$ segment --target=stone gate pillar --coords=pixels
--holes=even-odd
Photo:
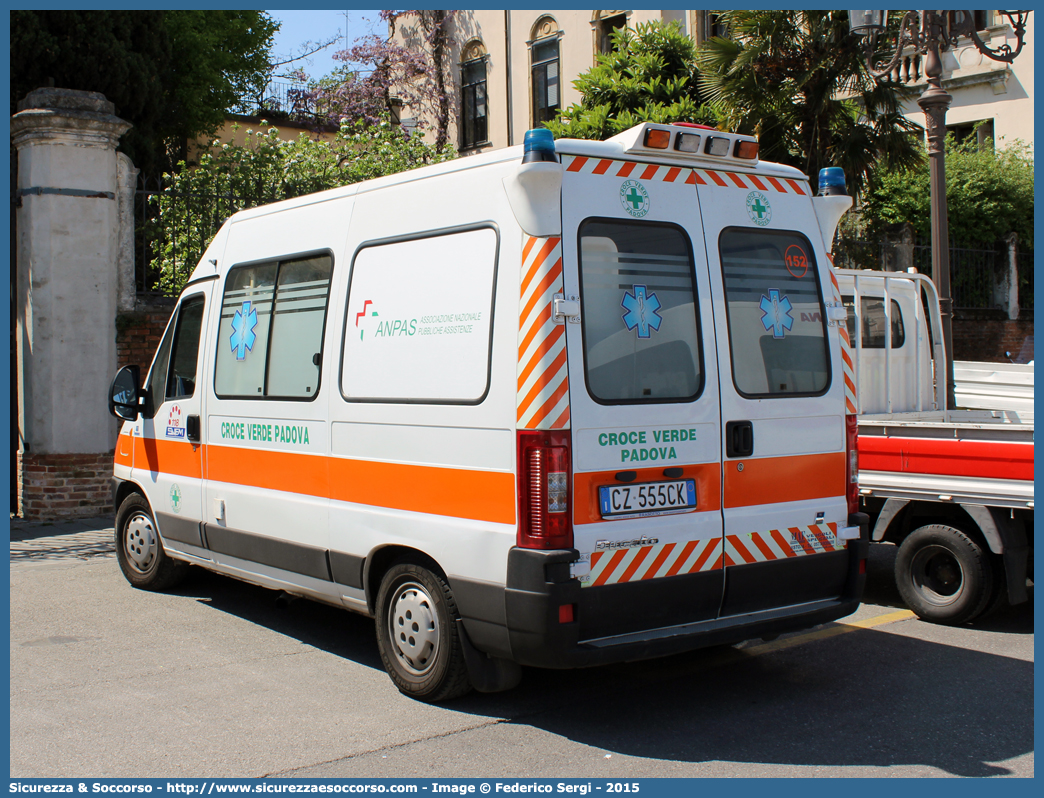
[[[117,310],[119,234],[116,143],[131,125],[113,114],[115,106],[99,93],[50,88],[33,91],[22,101],[11,121],[12,139],[18,154],[16,229],[17,309],[16,318],[19,514],[29,518],[57,518],[95,515],[107,511],[116,425],[107,412],[106,394],[116,361],[115,318]]]

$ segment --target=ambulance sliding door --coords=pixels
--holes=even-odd
[[[823,299],[831,290],[807,182],[696,169],[696,185],[703,220],[711,284],[718,300],[715,318],[721,386],[725,587],[722,616],[838,597],[845,581],[848,558],[837,530],[847,525],[843,383],[839,368],[832,368],[831,352],[837,350],[835,330],[827,326]]]
[[[204,532],[207,546],[216,553],[297,575],[326,583],[332,581],[328,563],[328,439],[326,418],[329,389],[321,380],[323,344],[334,259],[330,249],[293,251],[294,241],[266,241],[262,218],[232,227],[228,252],[247,253],[233,263],[216,291],[215,303],[220,305],[220,319],[210,344],[216,353],[207,410],[207,472]],[[291,252],[252,260],[250,245],[259,253]],[[305,241],[324,240],[312,234]]]
[[[548,425],[572,426],[574,544],[590,571],[580,576],[584,591],[601,609],[596,613],[579,613],[582,640],[639,630],[620,627],[622,617],[644,629],[682,624],[716,617],[722,593],[718,383],[708,275],[693,189],[684,184],[688,169],[566,156],[563,189],[563,233],[560,252],[547,255],[563,260],[565,297],[580,297],[580,317],[552,329],[549,339],[564,334],[568,354],[569,418],[546,418]],[[643,613],[627,611],[640,599]]]

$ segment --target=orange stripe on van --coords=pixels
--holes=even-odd
[[[747,188],[749,187],[743,180],[740,176],[734,173],[726,173],[738,187],[743,188]]]
[[[752,174],[748,174],[747,176],[750,181],[759,189],[765,191],[766,187],[757,176]]]
[[[555,390],[551,396],[535,413],[533,419],[533,423],[538,425],[546,420],[568,390],[568,380],[563,380]]]
[[[515,524],[515,479],[512,473],[457,469],[330,458],[331,499],[403,510],[505,524]]]
[[[574,498],[573,519],[575,524],[602,523],[599,499],[599,487],[618,484],[614,478],[620,469],[605,471],[575,473],[573,478]],[[710,511],[718,512],[721,508],[720,497],[721,493],[720,464],[716,462],[703,464],[691,464],[682,466],[682,475],[671,479],[694,479],[696,484],[697,512]],[[655,468],[637,469],[635,483],[664,481],[663,466]]]
[[[677,167],[672,167],[667,173],[664,178],[664,182],[674,182],[681,171],[681,168]]]
[[[754,506],[845,495],[845,452],[831,453],[743,460],[744,471],[737,470],[737,461],[727,461],[724,470],[724,507],[729,508]]]
[[[604,174],[614,162],[610,159],[602,159],[598,163],[593,170],[593,174],[600,175]]]
[[[766,175],[766,178],[773,187],[777,190],[781,192],[786,193],[786,189],[784,185],[774,178]]]
[[[686,543],[682,551],[671,567],[665,576],[672,576],[676,575],[687,560],[698,543],[698,541],[694,540]],[[708,546],[706,551],[709,551],[714,547]]]
[[[801,195],[805,195],[805,192],[802,187],[800,183],[792,179],[786,178],[786,182],[791,186],[795,193]]]
[[[793,551],[790,544],[782,535],[778,530],[771,530],[770,534],[772,538],[787,557],[794,557],[798,555]]]
[[[574,158],[565,171],[574,172],[580,171],[586,163],[588,158],[581,156],[579,156]]]
[[[688,185],[699,183],[701,185],[706,185],[705,181],[694,171],[690,171],[689,175],[684,183]]]
[[[624,162],[621,166],[617,173],[616,177],[628,177],[633,170],[637,166],[637,162]]]
[[[553,301],[548,301],[542,310],[535,315],[529,330],[520,344],[519,352],[523,353],[528,350],[532,341],[540,332],[545,324],[552,316]],[[523,320],[524,323],[529,320]]]
[[[134,439],[134,461],[136,468],[148,470],[153,473],[161,473],[198,479],[203,478],[202,463],[202,445],[183,441],[171,441],[163,439],[136,437]]]
[[[343,458],[210,445],[207,452],[209,478],[215,481],[314,496],[378,507],[507,524],[515,524],[515,483],[513,474],[508,473],[354,460]]]
[[[562,265],[560,257],[539,283],[536,289],[521,312],[521,317],[524,322],[529,319],[534,307],[543,299],[545,299],[549,289],[562,278]]]

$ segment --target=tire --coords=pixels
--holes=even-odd
[[[994,596],[994,575],[988,552],[977,542],[959,529],[941,524],[930,524],[914,530],[900,545],[895,566],[896,583],[904,602],[922,619],[940,624],[955,625],[966,623],[980,614]]]
[[[401,692],[411,697],[429,702],[443,701],[463,695],[471,690],[462,646],[455,623],[458,613],[449,585],[442,577],[417,564],[404,562],[395,565],[385,574],[377,597],[376,622],[378,646],[384,665],[392,680]]]
[[[115,546],[119,565],[127,581],[136,588],[155,591],[167,589],[182,581],[189,570],[188,564],[171,558],[165,553],[149,503],[141,494],[132,493],[123,501],[116,515],[115,534]]]

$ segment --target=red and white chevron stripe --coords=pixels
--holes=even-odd
[[[722,541],[720,536],[708,539],[674,543],[653,544],[625,549],[596,551],[591,554],[591,572],[581,578],[581,587],[588,587],[628,582],[700,572],[720,568],[722,563],[721,549]]]
[[[763,175],[743,174],[707,169],[693,169],[694,182],[700,185],[748,189],[805,195],[809,194],[807,184],[790,178],[777,178]]]
[[[519,316],[517,404],[517,424],[519,429],[561,429],[569,427],[569,401],[565,338],[565,326],[552,321],[554,294],[563,292],[562,250],[560,237],[527,237],[523,246]]]
[[[846,547],[847,541],[837,539],[837,523],[829,523],[738,535],[726,535],[723,558],[726,567],[809,555],[840,550]]]
[[[695,183],[691,168],[665,165],[648,164],[610,159],[591,158],[580,156],[564,156],[565,171],[582,174],[605,175],[610,177],[627,178],[649,181],[660,181],[668,183]]]
[[[842,361],[846,409],[846,414],[854,414],[858,413],[856,379],[852,351],[852,347],[847,330],[847,324],[839,322],[838,327],[841,344]],[[831,261],[831,268],[829,272],[832,288],[833,300],[836,305],[840,306],[842,302],[838,281],[832,267],[833,259],[828,255]]]

